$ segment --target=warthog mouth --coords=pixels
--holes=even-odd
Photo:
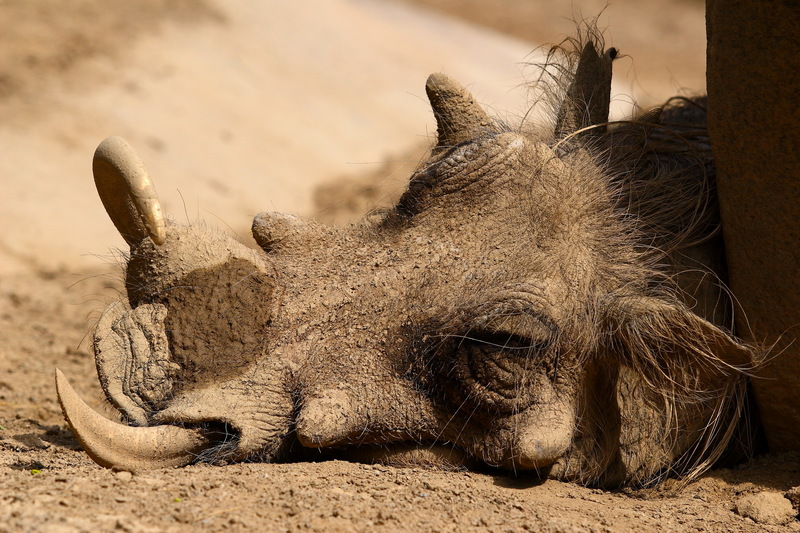
[[[487,466],[451,443],[433,439],[401,440],[377,443],[346,442],[333,444],[305,442],[298,435],[298,409],[296,399],[290,399],[281,415],[282,426],[261,431],[257,421],[248,419],[246,413],[234,412],[203,398],[197,391],[186,394],[178,388],[185,384],[185,370],[172,352],[165,322],[168,311],[164,305],[143,303],[131,309],[127,302],[119,302],[108,307],[101,317],[96,328],[94,347],[99,378],[108,399],[118,410],[126,423],[114,422],[97,413],[80,398],[60,371],[56,370],[56,385],[59,400],[66,419],[75,436],[91,458],[101,465],[121,470],[137,471],[199,463],[221,464],[231,461],[296,461],[330,459],[341,459],[359,462],[405,465],[428,465],[447,468]]]
[[[545,472],[561,459],[570,442],[558,442],[558,451],[506,447],[490,456],[476,442],[453,440],[464,432],[455,426],[467,422],[450,413],[406,423],[402,421],[386,428],[370,427],[369,416],[360,425],[351,423],[364,402],[335,396],[336,390],[324,392],[321,396],[304,396],[284,357],[252,358],[260,363],[253,366],[223,367],[231,358],[218,355],[227,351],[217,345],[206,347],[210,355],[203,356],[184,348],[171,331],[168,305],[142,302],[132,308],[126,301],[109,306],[98,321],[94,342],[98,376],[109,402],[117,408],[128,425],[112,422],[97,414],[80,399],[60,372],[56,377],[58,395],[68,423],[88,454],[101,465],[132,471],[199,463],[225,463],[231,461],[291,461],[341,459],[370,463],[432,465],[445,468],[498,468]],[[562,433],[568,437],[572,432],[567,426]],[[497,344],[509,344],[505,337]]]
[[[125,302],[117,302],[106,309],[99,321],[95,332],[94,347],[98,376],[108,399],[118,410],[127,424],[122,424],[106,419],[83,402],[60,371],[56,370],[56,385],[59,400],[66,419],[76,437],[90,456],[101,465],[131,471],[190,464],[196,462],[218,462],[233,457],[239,459],[248,457],[240,451],[242,435],[248,427],[220,414],[225,412],[225,406],[215,407],[208,413],[196,412],[203,402],[186,409],[192,398],[176,396],[176,389],[185,384],[187,373],[172,353],[165,323],[167,312],[165,305],[144,303],[132,308]],[[277,431],[272,441],[280,441],[284,432]],[[274,455],[278,445],[269,446]]]
[[[61,371],[56,369],[55,375],[57,394],[66,420],[77,439],[90,457],[100,465],[121,470],[138,471],[162,467],[181,466],[191,463],[212,444],[202,430],[169,425],[149,427],[133,427],[110,421],[96,412],[79,397]]]
[[[239,447],[241,431],[229,423],[218,421],[209,421],[139,427],[114,422],[97,413],[79,397],[61,371],[56,369],[55,378],[58,397],[68,425],[89,456],[101,466],[134,472],[199,463],[219,464],[240,456]],[[396,442],[388,445],[354,444],[341,447],[319,448],[306,448],[288,438],[279,453],[269,457],[257,456],[250,459],[277,461],[291,461],[337,459],[368,463],[377,463],[401,466],[434,466],[447,469],[478,468],[487,466],[456,447],[447,443],[425,442]]]

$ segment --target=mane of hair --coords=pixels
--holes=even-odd
[[[673,259],[685,250],[705,244],[718,247],[723,269],[715,273],[701,263],[696,266],[728,296],[720,305],[730,305],[732,298],[725,287],[724,252],[722,247],[714,161],[706,125],[706,97],[673,97],[659,107],[626,120],[605,122],[604,131],[584,142],[565,143],[551,134],[557,115],[568,95],[580,53],[588,41],[602,54],[604,41],[594,19],[578,24],[577,35],[549,48],[532,88],[535,107],[544,108],[547,124],[535,135],[567,154],[573,150],[588,150],[609,181],[615,210],[639,256],[639,262],[650,281],[644,296],[665,301],[689,313],[688,296],[679,286],[680,270]],[[751,345],[752,363],[740,366],[729,365],[715,353],[715,336],[692,323],[682,320],[679,313],[647,313],[615,330],[612,350],[626,354],[624,364],[642,378],[642,385],[664,412],[663,438],[682,430],[678,425],[680,413],[708,413],[698,439],[675,461],[660,473],[643,477],[631,472],[627,481],[638,486],[655,486],[669,476],[680,476],[685,483],[703,473],[722,456],[731,440],[752,437],[752,427],[742,431],[738,420],[745,418],[747,375],[763,361],[764,353]],[[724,325],[718,333],[744,347]]]

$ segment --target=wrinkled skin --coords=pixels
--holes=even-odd
[[[288,215],[262,212],[253,222],[253,233],[262,250],[252,250],[209,228],[156,223],[143,214],[151,205],[115,185],[101,194],[112,219],[132,247],[125,277],[129,301],[112,305],[101,318],[94,341],[99,376],[107,396],[133,426],[174,427],[191,432],[185,453],[170,464],[157,459],[104,459],[64,398],[65,412],[85,448],[103,465],[137,469],[202,460],[292,460],[308,449],[340,451],[360,459],[404,460],[437,456],[446,463],[491,465],[511,470],[536,470],[551,476],[607,486],[646,484],[668,473],[692,474],[709,465],[721,452],[736,428],[746,382],[740,370],[753,364],[754,352],[710,320],[725,320],[724,309],[704,302],[720,300],[721,291],[707,277],[673,273],[719,267],[713,236],[713,205],[680,221],[659,214],[670,198],[640,197],[662,177],[661,154],[646,152],[651,124],[605,128],[613,49],[603,55],[589,42],[566,89],[554,129],[512,130],[491,120],[459,85],[443,76],[433,74],[426,85],[438,124],[438,142],[394,210],[347,228],[326,227]],[[708,186],[708,160],[695,157],[697,145],[673,157],[669,175],[702,188]],[[663,113],[677,120],[686,109]],[[689,116],[686,131],[697,126]]]

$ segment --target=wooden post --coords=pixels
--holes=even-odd
[[[718,187],[731,286],[744,312],[737,315],[738,335],[769,344],[778,342],[770,355],[773,359],[752,382],[771,450],[800,450],[800,2],[772,0],[707,0],[707,79],[709,102],[709,129],[718,172]]]

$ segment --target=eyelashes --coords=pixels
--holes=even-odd
[[[495,351],[502,351],[514,356],[523,357],[534,355],[546,350],[551,345],[552,339],[543,339],[535,340],[511,333],[499,332],[492,332],[474,331],[467,335],[463,336],[462,344],[488,354]]]

